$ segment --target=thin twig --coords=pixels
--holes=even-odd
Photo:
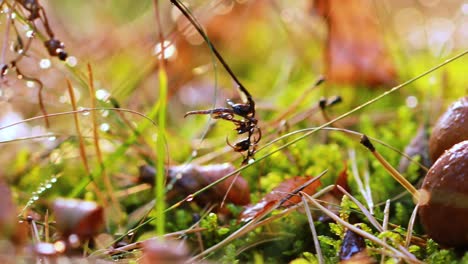
[[[416,204],[416,205],[413,211],[408,224],[407,233],[405,243],[405,248],[408,248],[411,241],[413,230],[414,225],[417,215],[418,210],[419,208],[419,204]]]
[[[318,262],[319,264],[323,264],[324,260],[319,242],[312,215],[310,211],[310,208],[307,201],[303,195],[301,194],[304,192],[300,192],[302,201],[305,208],[306,213],[311,231],[314,243],[315,248],[318,258]]]
[[[113,205],[113,209],[115,209],[120,215],[121,213],[120,206],[118,200],[114,194],[113,187],[108,174],[107,174],[103,159],[101,150],[99,142],[99,138],[97,118],[97,111],[91,111],[92,127],[93,135],[93,139],[95,150],[99,165],[101,168],[101,172],[104,180],[104,184],[107,190],[109,196]],[[88,86],[90,97],[91,108],[96,108],[95,90],[93,74],[91,65],[88,62],[87,66],[89,79],[89,84]]]
[[[415,201],[416,204],[419,203],[420,195],[419,191],[405,178],[385,160],[375,148],[369,139],[365,134],[361,138],[361,144],[363,144],[374,156],[394,179],[400,183],[413,197]]]
[[[85,170],[89,176],[90,172],[88,161],[86,156],[85,145],[82,133],[80,128],[78,115],[77,110],[76,101],[74,91],[71,83],[67,78],[67,86],[71,102],[72,108],[74,112],[73,114],[75,125],[75,129],[77,133],[79,141],[79,146],[80,154]]]
[[[360,193],[361,193],[365,200],[370,211],[374,210],[373,209],[371,205],[371,198],[367,196],[369,195],[365,189],[361,179],[357,165],[356,157],[354,149],[349,149],[348,154],[351,160],[351,162],[352,174],[358,186],[358,189]]]
[[[347,222],[343,220],[334,213],[320,204],[315,199],[305,193],[304,196],[318,208],[328,216],[334,220],[338,223],[342,225],[359,235],[370,240],[375,243],[391,251],[394,255],[394,256],[405,260],[411,263],[423,263],[416,258],[411,254],[405,251],[401,252],[387,244],[377,237],[362,230]]]
[[[390,199],[386,200],[386,201],[383,214],[384,214],[383,222],[382,224],[383,232],[387,231],[388,229],[389,218],[390,212]],[[381,255],[381,259],[380,263],[383,264],[385,263],[385,257],[386,255],[383,251]],[[386,239],[384,236],[383,241],[385,243],[386,243]]]
[[[350,194],[343,188],[339,185],[337,185],[337,187],[340,191],[351,199],[360,209],[363,213],[377,230],[381,232],[382,232],[383,229],[379,222],[375,219],[373,215],[366,209],[362,203],[361,203],[354,197]]]

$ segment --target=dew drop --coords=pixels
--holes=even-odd
[[[33,201],[37,201],[39,198],[39,196],[33,196],[32,199]]]
[[[51,61],[48,59],[41,59],[39,63],[39,67],[42,69],[47,69],[51,67]]]
[[[51,136],[47,138],[49,139],[48,140],[52,142],[56,140],[58,138],[55,136]]]
[[[189,202],[193,201],[194,197],[193,194],[191,194],[186,197],[186,201]]]
[[[104,123],[100,125],[100,130],[104,132],[105,132],[109,131],[110,127],[111,126],[107,123]]]
[[[101,113],[102,118],[103,117],[107,117],[109,115],[109,111],[107,110],[102,110]]]
[[[46,189],[50,189],[52,186],[53,185],[49,183],[45,185],[45,187]]]
[[[27,87],[30,88],[34,88],[35,83],[32,81],[27,81],[26,84]]]
[[[26,35],[27,38],[31,38],[34,37],[34,31],[32,30],[28,30],[25,35]]]
[[[248,160],[248,164],[251,164],[255,162],[255,159],[252,158]]]
[[[78,236],[79,235],[73,234],[72,234],[68,237],[68,241],[70,245],[74,248],[77,248],[80,244],[80,240]]]
[[[192,153],[192,157],[196,157],[198,154],[197,150],[193,150]]]
[[[78,111],[80,111],[83,116],[88,116],[90,113],[89,109],[82,107],[78,107]]]
[[[61,103],[65,103],[69,102],[69,98],[67,96],[63,95],[59,97],[59,102]]]
[[[167,40],[163,42],[164,50],[164,54],[163,58],[166,59],[170,58],[176,54],[176,49],[174,45],[169,41],[168,42]],[[161,57],[162,47],[161,43],[157,43],[154,48],[153,55],[158,56],[159,59]]]
[[[408,96],[406,99],[406,105],[410,108],[415,108],[418,104],[418,99],[414,96]]]
[[[95,95],[98,100],[105,101],[109,98],[110,94],[107,90],[103,89],[98,89],[95,94]]]
[[[75,67],[77,65],[78,61],[76,57],[72,56],[68,56],[66,60],[66,63],[71,67]]]
[[[56,177],[52,177],[50,180],[51,183],[53,183],[57,182],[57,178]]]
[[[20,74],[18,74],[17,77],[17,79],[21,80],[21,78],[22,80],[24,76]]]
[[[60,240],[60,241],[55,242],[54,245],[54,249],[58,252],[63,253],[66,249],[66,243]]]

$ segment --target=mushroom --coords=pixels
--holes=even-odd
[[[448,109],[438,120],[433,129],[429,142],[429,149],[431,161],[435,162],[444,152],[455,144],[464,140],[468,140],[468,96],[465,96],[452,104]]]
[[[423,182],[422,188],[420,191],[420,208],[419,212],[421,222],[429,236],[442,245],[459,248],[468,248],[468,140],[456,144],[442,155],[429,170]]]

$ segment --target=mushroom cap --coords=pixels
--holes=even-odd
[[[422,185],[421,196],[427,198],[427,203],[421,205],[419,212],[421,222],[429,236],[439,243],[448,246],[460,248],[468,248],[468,139],[455,145],[443,154],[430,169],[427,174]]]
[[[468,139],[468,96],[465,96],[452,104],[442,116],[438,120],[433,129],[429,142],[429,150],[431,161],[434,162],[444,153],[444,151],[450,148],[457,143]]]

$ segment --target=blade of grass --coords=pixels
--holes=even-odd
[[[161,47],[161,55],[159,58],[159,70],[158,74],[159,80],[159,98],[158,105],[159,103],[158,122],[158,135],[156,143],[157,161],[157,170],[155,191],[156,201],[156,218],[157,224],[156,229],[158,235],[163,236],[165,232],[165,182],[166,178],[165,163],[166,146],[165,142],[166,116],[167,92],[168,87],[166,69],[164,60],[165,50],[160,17],[160,9],[158,0],[154,0],[153,3],[157,26],[159,30],[159,39]]]

